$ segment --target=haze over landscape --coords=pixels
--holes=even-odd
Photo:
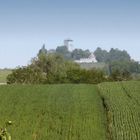
[[[140,57],[139,53],[140,49],[140,42],[139,38],[140,34],[140,16],[139,18],[140,10],[140,2],[137,0],[123,0],[125,1],[117,0],[105,0],[107,1],[101,0],[68,0],[29,0],[7,0],[5,1],[0,1],[0,60],[1,58],[0,68],[4,68],[6,67],[11,68],[15,67],[19,65],[26,65],[32,57],[36,56],[37,52],[41,47],[44,42],[46,45],[46,49],[56,48],[58,45],[62,45],[65,38],[70,38],[74,40],[73,44],[75,48],[89,49],[93,51],[98,47],[109,50],[111,48],[118,48],[122,50],[125,49],[135,60],[140,61]]]
[[[0,140],[140,140],[140,46],[140,1],[136,0],[43,0],[0,0],[0,93]]]

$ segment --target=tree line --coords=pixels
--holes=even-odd
[[[78,60],[82,58],[88,58],[90,56],[91,52],[87,49],[85,50],[81,49],[77,49],[77,48],[71,51],[69,49],[67,46],[63,45],[64,46],[59,46],[54,50],[48,50],[48,53],[56,53],[63,56],[66,60]]]
[[[118,80],[120,79],[124,79],[125,76],[125,79],[132,76],[134,74],[139,74],[140,72],[140,66],[139,62],[136,61],[131,58],[127,51],[123,50],[122,51],[118,49],[111,48],[110,51],[107,51],[102,49],[98,47],[95,51],[94,53],[98,62],[103,62],[107,65],[104,68],[104,69],[108,75],[112,75],[114,80],[116,80],[115,76],[119,77]]]
[[[81,69],[79,64],[76,63],[72,61],[66,59],[61,55],[58,53],[48,53],[48,52],[45,48],[45,46],[43,46],[39,51],[36,57],[31,60],[31,64],[27,66],[21,67],[19,67],[13,70],[11,74],[8,75],[7,79],[7,83],[10,84],[48,84],[67,83],[100,83],[100,82],[105,80],[104,72],[102,70],[90,69],[92,70]]]
[[[94,51],[94,54],[98,63],[102,63],[102,62],[106,64],[103,70],[108,75],[114,75],[114,73],[119,74],[119,77],[123,77],[124,73],[128,75],[139,74],[140,72],[140,67],[139,63],[133,60],[126,50],[120,50],[116,48],[117,49],[112,48],[108,51],[104,50],[99,47]],[[63,56],[65,59],[70,60],[78,60],[82,58],[88,58],[90,56],[91,52],[89,50],[75,49],[71,51],[70,52],[66,46],[58,46],[54,52]]]
[[[76,49],[71,52],[70,52],[66,46],[60,46],[55,49],[57,50],[47,50],[44,44],[41,49],[39,51],[36,57],[34,57],[29,65],[21,67],[19,67],[13,70],[11,74],[8,75],[7,79],[7,83],[10,84],[47,84],[68,83],[87,83],[94,84],[106,81],[116,81],[129,80],[133,77],[131,77],[132,73],[140,73],[140,66],[137,62],[133,61],[129,55],[126,51],[121,51],[117,49],[111,49],[110,52],[105,51],[100,48],[97,48],[94,53],[95,53],[96,59],[100,62],[104,62],[108,65],[103,69],[99,69],[93,68],[88,70],[86,69],[82,69],[79,64],[76,63],[72,60],[77,59],[84,57],[84,58],[89,56],[91,52],[88,50]]]

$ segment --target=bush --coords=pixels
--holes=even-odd
[[[7,80],[7,84],[39,84],[44,83],[46,79],[45,78],[45,77],[39,68],[29,67],[20,67],[22,68],[18,68],[14,70],[13,71],[9,76],[8,74]]]

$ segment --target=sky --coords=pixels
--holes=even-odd
[[[94,51],[98,47],[108,50],[111,48],[118,48],[122,50],[127,50],[133,59],[140,61],[140,0],[0,0],[0,68],[13,68],[19,66],[23,66],[29,64],[31,59],[36,56],[38,51],[42,46],[45,42],[46,49],[54,49],[58,46],[63,45],[63,40],[69,38],[73,39],[73,48],[77,48],[88,49]]]

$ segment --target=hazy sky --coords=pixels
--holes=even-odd
[[[74,40],[73,44],[75,48],[89,49],[93,51],[98,47],[109,50],[111,47],[115,48],[124,49],[128,51],[133,58],[140,61],[140,0],[0,0],[0,68],[9,67],[15,67],[19,65],[26,65],[32,57],[36,56],[37,52],[41,47],[44,42],[47,49],[55,48],[59,45],[62,45],[65,38],[70,38]]]

